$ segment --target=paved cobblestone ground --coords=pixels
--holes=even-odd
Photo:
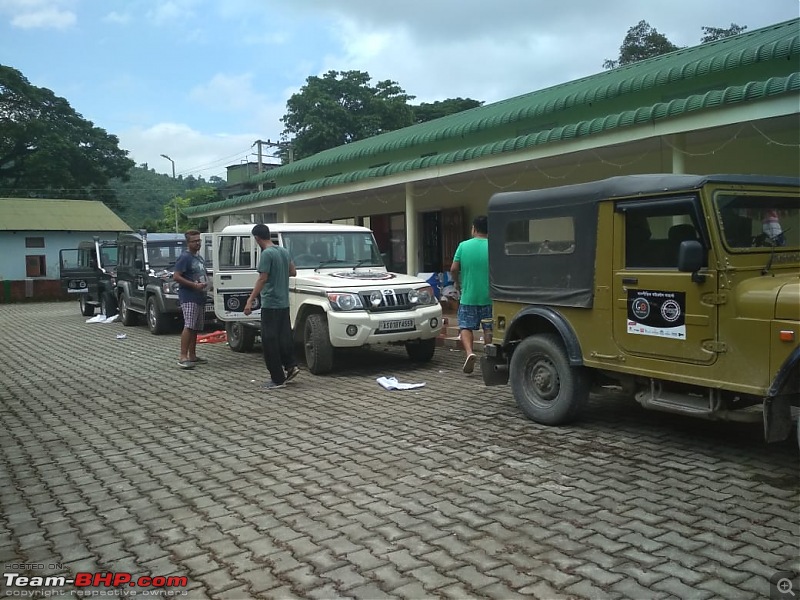
[[[633,401],[609,395],[593,397],[586,419],[572,427],[546,428],[523,419],[506,387],[484,388],[479,377],[460,374],[461,353],[440,349],[430,365],[412,366],[401,349],[351,352],[340,359],[335,376],[315,377],[304,371],[288,388],[268,395],[258,389],[266,374],[259,354],[235,354],[221,344],[200,347],[210,364],[189,372],[176,369],[178,336],[152,337],[144,327],[84,323],[74,303],[0,306],[0,409],[3,415],[0,454],[0,558],[8,571],[29,575],[105,570],[143,575],[188,576],[188,598],[769,598],[769,579],[777,570],[798,569],[800,488],[796,442],[765,446],[758,426],[703,422],[641,410]],[[420,390],[388,393],[374,382],[381,374],[428,384]],[[10,563],[40,563],[44,569],[8,569]],[[13,592],[0,582],[0,596]]]

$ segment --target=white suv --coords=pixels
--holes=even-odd
[[[410,359],[422,362],[432,358],[442,321],[441,308],[429,283],[412,276],[387,272],[371,231],[366,227],[312,223],[269,223],[272,241],[288,249],[297,269],[297,276],[290,278],[290,312],[296,342],[304,345],[306,362],[311,373],[320,374],[333,370],[333,348],[364,346],[375,344],[404,344]],[[260,250],[251,234],[253,225],[230,225],[213,235],[214,289],[214,306],[217,317],[225,322],[230,347],[237,352],[250,351],[260,328],[260,305],[257,299],[250,316],[243,315],[244,306],[258,276],[256,269]]]

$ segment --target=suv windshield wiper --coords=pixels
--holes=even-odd
[[[353,269],[354,273],[356,269],[361,266],[368,264],[368,266],[378,266],[380,265],[375,265],[372,261],[371,257],[370,259],[363,259],[357,262],[353,267]]]
[[[330,260],[322,261],[315,269],[315,271],[317,271],[324,266],[331,264],[338,263],[342,263],[346,261],[339,259],[328,259]]]

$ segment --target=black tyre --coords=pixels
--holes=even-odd
[[[320,314],[311,314],[306,320],[304,330],[304,346],[306,362],[310,372],[316,375],[328,373],[333,369],[333,348],[330,341],[328,324],[324,315]]]
[[[160,310],[154,296],[150,296],[147,300],[146,307],[146,315],[148,328],[153,335],[160,335],[168,331],[171,325],[170,319],[162,312]]]
[[[94,305],[88,303],[88,295],[84,293],[79,295],[79,306],[82,316],[92,317],[95,313],[95,309]]]
[[[255,342],[256,332],[254,328],[247,326],[240,322],[227,322],[225,326],[229,348],[235,352],[243,353],[252,351]]]
[[[118,310],[116,299],[111,291],[107,291],[102,294],[101,301],[101,313],[106,315],[106,317],[111,317],[117,314]]]
[[[124,326],[135,326],[138,322],[138,315],[130,309],[130,305],[129,300],[125,293],[122,293],[119,298],[119,310],[120,320]]]
[[[406,342],[405,345],[406,351],[410,359],[415,362],[427,362],[431,360],[434,354],[436,346],[436,338],[429,338],[431,339],[418,340]]]
[[[565,424],[577,418],[588,402],[590,387],[590,379],[584,367],[570,367],[561,338],[551,334],[543,334],[529,337],[522,341],[512,355],[510,366],[509,379],[514,397],[519,407],[527,417],[536,422],[548,425]]]

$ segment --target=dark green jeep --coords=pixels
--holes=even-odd
[[[117,258],[117,241],[101,241],[98,236],[91,241],[80,242],[77,249],[65,249],[60,251],[60,278],[62,287],[69,295],[77,295],[81,314],[85,316],[93,316],[97,307],[102,313],[108,317],[116,315],[117,305],[115,293]]]

